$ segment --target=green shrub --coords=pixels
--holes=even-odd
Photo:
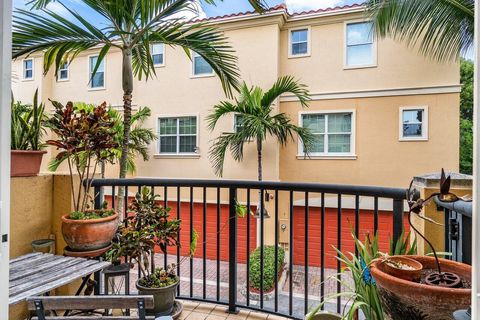
[[[263,287],[264,291],[269,291],[273,289],[275,285],[275,246],[264,246],[263,255],[264,260],[263,269]],[[249,261],[249,282],[250,288],[260,290],[261,284],[261,262],[260,264],[261,253],[260,246],[251,253]],[[285,252],[283,248],[278,247],[278,253],[277,268],[278,272],[280,272],[283,265],[285,256]]]

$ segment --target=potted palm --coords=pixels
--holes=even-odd
[[[43,103],[38,104],[38,90],[34,94],[33,105],[25,105],[19,102],[15,102],[12,96],[11,113],[11,177],[26,177],[38,175],[43,156],[47,152],[42,149],[41,138],[44,132],[42,122],[44,119],[44,110],[45,108]]]
[[[100,250],[109,246],[116,231],[118,214],[106,208],[95,210],[91,210],[91,181],[95,176],[100,163],[107,161],[113,162],[114,156],[112,151],[117,145],[114,140],[115,134],[113,128],[113,122],[107,111],[107,107],[105,102],[94,108],[91,112],[75,109],[72,103],[68,102],[65,107],[59,102],[51,101],[55,109],[53,114],[45,123],[53,132],[57,136],[57,140],[48,140],[46,144],[56,147],[59,151],[54,161],[61,162],[67,162],[71,180],[71,191],[73,199],[74,211],[62,216],[62,234],[70,250],[82,252]],[[79,184],[76,189],[73,174],[77,173],[80,179]]]
[[[113,262],[118,261],[123,257],[129,257],[127,262],[131,265],[136,262],[140,271],[141,276],[135,285],[141,295],[154,295],[154,307],[153,311],[156,316],[170,315],[174,308],[176,288],[179,284],[179,279],[175,272],[175,266],[171,265],[166,268],[155,268],[153,256],[157,246],[165,255],[167,247],[179,245],[178,237],[181,220],[169,218],[170,209],[162,207],[156,199],[160,196],[153,194],[150,188],[144,187],[136,195],[129,207],[129,215],[119,227],[112,248],[106,255]]]

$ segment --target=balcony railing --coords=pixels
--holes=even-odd
[[[340,283],[329,279],[332,274],[340,273],[342,266],[336,258],[337,254],[334,248],[344,251],[356,252],[351,232],[360,237],[367,233],[379,233],[381,249],[388,251],[389,238],[397,239],[406,225],[404,205],[406,189],[380,187],[300,183],[217,180],[136,179],[100,179],[92,181],[95,191],[95,206],[99,207],[104,199],[110,199],[115,208],[119,187],[124,187],[124,197],[131,197],[143,186],[150,187],[156,193],[161,195],[164,206],[172,208],[171,215],[182,220],[182,230],[179,235],[181,246],[163,256],[163,264],[176,262],[178,275],[182,281],[177,293],[179,298],[204,301],[227,305],[230,312],[234,312],[240,307],[300,319],[313,306],[321,302],[327,295],[344,290]],[[264,287],[264,248],[266,244],[273,245],[276,262],[282,246],[285,250],[286,261],[284,268],[287,275],[285,283],[279,283],[282,272],[275,262],[274,271],[274,291],[269,293]],[[251,250],[260,246],[260,289],[254,292],[249,289]],[[188,246],[194,235],[194,229],[198,234],[198,247],[196,257],[188,257]],[[239,202],[252,212],[268,212],[268,214],[238,216],[235,209]],[[326,305],[328,309],[340,312],[346,302],[339,297],[336,301]],[[117,210],[125,217],[127,204],[125,200],[123,208]]]

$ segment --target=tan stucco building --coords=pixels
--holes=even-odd
[[[206,20],[224,30],[236,53],[242,80],[268,89],[279,76],[292,75],[308,86],[312,96],[310,107],[304,111],[292,96],[283,96],[277,104],[278,111],[288,113],[295,123],[310,127],[317,137],[314,153],[307,159],[302,153],[302,148],[296,140],[283,149],[273,142],[266,144],[264,154],[264,179],[271,180],[391,186],[406,186],[413,176],[437,171],[442,167],[449,171],[459,171],[459,67],[456,63],[440,64],[423,57],[414,49],[389,39],[378,40],[373,37],[361,5],[291,14],[281,5],[263,14],[243,13]],[[151,159],[147,162],[138,161],[137,177],[216,178],[208,156],[212,140],[222,132],[235,130],[234,119],[224,119],[213,133],[207,129],[205,118],[216,103],[226,99],[218,79],[200,57],[195,55],[192,62],[180,48],[174,48],[158,44],[153,49],[157,77],[148,81],[135,81],[133,99],[135,106],[149,106],[153,115],[145,125],[156,130],[161,139],[150,146]],[[13,88],[15,99],[28,102],[32,99],[34,90],[38,87],[42,100],[79,101],[94,103],[106,102],[116,106],[122,105],[121,74],[121,53],[114,50],[110,52],[95,79],[89,84],[90,69],[97,53],[93,50],[78,57],[55,78],[52,72],[43,77],[41,55],[13,61]],[[228,158],[223,177],[233,179],[256,179],[256,150],[253,144],[247,148],[242,164]]]

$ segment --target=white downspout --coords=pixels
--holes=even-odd
[[[472,319],[480,319],[480,301],[479,297],[480,291],[480,276],[479,272],[480,268],[480,180],[480,118],[480,88],[479,84],[480,78],[479,66],[480,58],[479,42],[480,38],[478,32],[480,29],[480,10],[478,1],[476,1],[475,8],[475,21],[474,26],[475,30],[474,49],[474,129],[474,146],[473,169],[473,202],[473,228],[472,232],[473,236],[472,251],[473,260],[472,258],[472,278]]]
[[[12,1],[8,0],[2,0],[0,3],[0,319],[8,319],[9,306],[8,302],[9,298],[9,250],[10,186],[10,124],[11,82],[11,57],[12,45],[11,41]]]

